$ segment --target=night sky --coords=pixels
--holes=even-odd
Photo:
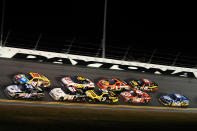
[[[41,32],[45,38],[68,40],[74,39],[77,41],[81,42],[100,43],[102,38],[104,4],[104,0],[76,0],[58,1],[54,1],[26,0],[8,1],[6,0],[5,21],[4,32],[6,33],[10,30],[12,31],[12,35],[18,34],[31,35],[36,39]],[[171,12],[172,7],[168,7],[168,13],[164,8],[159,10],[160,6],[152,8],[154,6],[148,6],[145,8],[140,4],[130,3],[129,1],[115,0],[108,0],[107,21],[107,27],[106,42],[108,45],[117,46],[145,48],[148,47],[153,48],[190,50],[194,50],[193,45],[197,43],[196,36],[196,26],[188,21],[185,22],[183,11],[176,12]]]

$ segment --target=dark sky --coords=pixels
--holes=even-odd
[[[20,33],[36,35],[42,32],[46,36],[56,36],[61,37],[64,39],[72,39],[74,38],[82,42],[88,42],[99,43],[102,38],[103,18],[104,0],[77,0],[55,1],[27,0],[20,0],[8,1],[6,0],[5,21],[5,32],[11,29],[13,33],[22,32]],[[188,21],[185,22],[184,16],[181,11],[179,12],[175,11],[175,13],[164,10],[157,10],[161,7],[152,8],[152,6],[147,6],[147,8],[141,7],[141,4],[135,4],[128,1],[116,0],[108,0],[107,21],[107,30],[106,39],[107,43],[111,45],[126,46],[130,45],[132,46],[145,47],[149,46],[150,47],[174,48],[174,49],[178,48],[185,49],[185,42],[187,45],[187,50],[197,42],[196,37],[196,26]],[[176,18],[174,17],[179,17],[179,16],[183,18]]]

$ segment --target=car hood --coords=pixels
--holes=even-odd
[[[45,81],[50,82],[50,80],[45,76],[41,75],[41,78]]]
[[[51,90],[51,93],[61,96],[64,96],[65,95],[64,91],[60,88],[55,88]]]
[[[162,96],[161,95],[161,99],[169,101],[173,101],[173,100],[170,96],[166,95]]]
[[[17,85],[11,85],[5,88],[10,92],[16,93],[17,92],[22,92],[18,87]]]

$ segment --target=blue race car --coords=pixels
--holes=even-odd
[[[159,98],[159,100],[163,105],[168,106],[181,107],[185,107],[189,106],[189,99],[186,97],[182,95],[178,94],[174,93],[176,94],[164,95]]]

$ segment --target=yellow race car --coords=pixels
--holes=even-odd
[[[110,103],[114,103],[118,102],[119,98],[118,100],[118,97],[116,97],[115,93],[111,92],[106,91],[108,90],[96,89],[92,89],[94,90],[87,90],[85,93],[88,99],[88,101],[99,102]]]
[[[143,78],[139,80],[131,80],[129,83],[129,84],[132,88],[148,92],[157,91],[158,89],[158,84],[150,80]]]
[[[26,83],[30,84],[34,86],[43,87],[49,87],[50,85],[50,80],[46,77],[37,73],[31,72],[29,73],[23,74],[19,74],[15,75],[13,79],[14,83],[18,84],[22,84]]]

